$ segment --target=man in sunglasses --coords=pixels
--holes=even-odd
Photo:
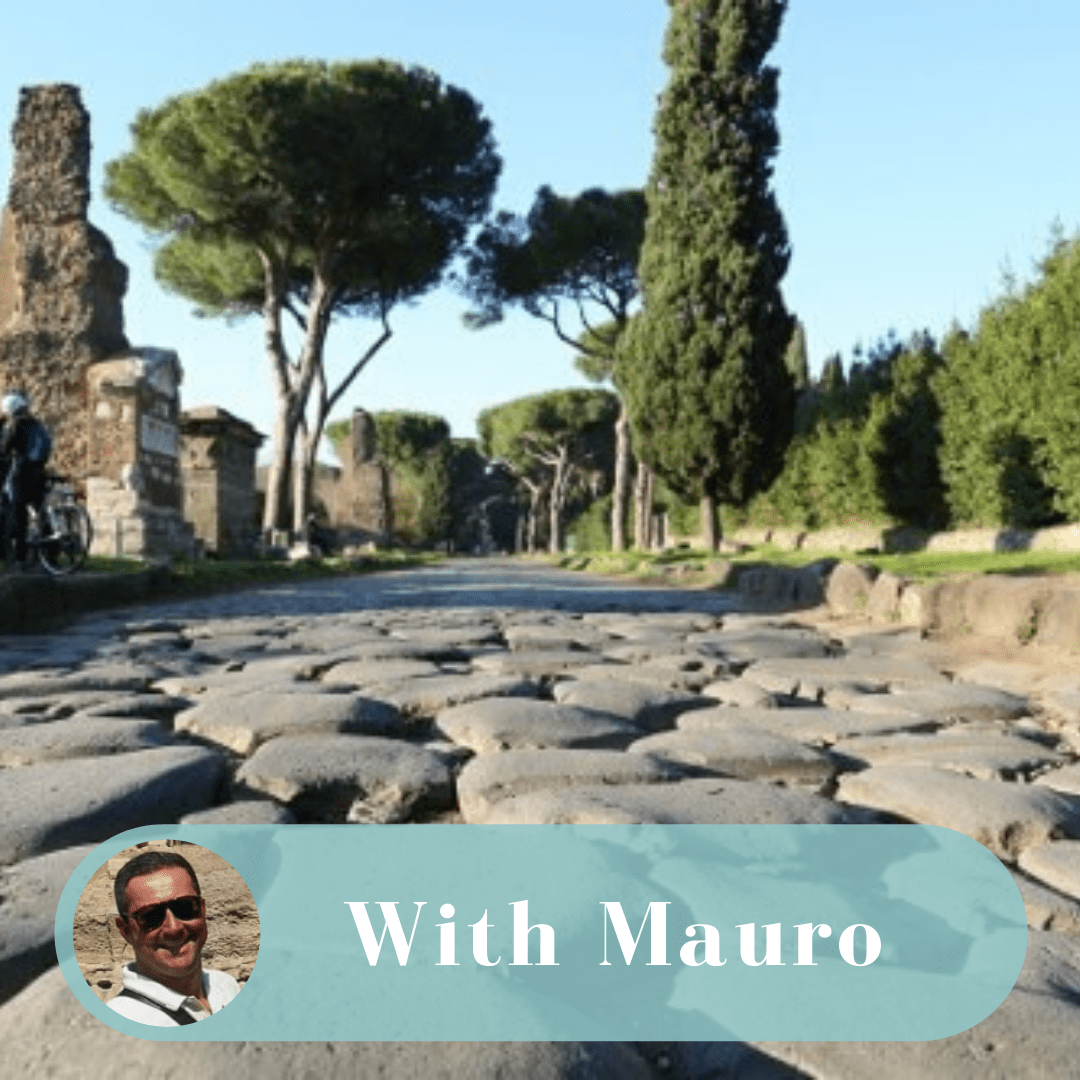
[[[207,939],[206,909],[194,870],[185,858],[173,852],[149,851],[132,858],[122,868],[113,883],[118,914],[116,925],[123,938],[134,950],[135,962],[122,967],[123,990],[107,1004],[123,1016],[142,1023],[166,1027],[190,1024],[215,1013],[234,998],[240,987],[228,973],[202,968],[202,951]]]

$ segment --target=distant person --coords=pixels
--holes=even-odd
[[[31,413],[29,400],[23,391],[6,392],[0,400],[0,417],[2,424],[0,431],[0,462],[4,470],[3,478],[4,490],[13,505],[12,536],[3,539],[14,540],[16,560],[25,566],[27,559],[27,540],[28,508],[33,506],[41,524],[42,539],[48,535],[48,522],[42,511],[45,492],[45,466],[51,454],[52,438],[45,424]]]
[[[173,852],[147,851],[131,859],[121,869],[113,884],[117,910],[116,926],[126,942],[134,949],[135,962],[122,967],[122,991],[108,1002],[108,1007],[129,1019],[149,1025],[168,1027],[190,1024],[216,1013],[233,999],[241,988],[228,973],[202,968],[202,952],[207,939],[206,908],[194,870],[185,858]]]

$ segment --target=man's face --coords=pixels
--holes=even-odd
[[[144,929],[136,917],[118,918],[117,925],[124,939],[133,947],[137,968],[143,975],[167,985],[185,979],[201,970],[201,954],[207,938],[207,928],[204,905],[200,901],[196,917],[190,920],[179,920],[171,909],[166,907],[163,920],[156,928]],[[126,887],[126,907],[129,917],[164,902],[197,895],[195,885],[187,871],[181,867],[166,867],[149,874],[132,878]]]

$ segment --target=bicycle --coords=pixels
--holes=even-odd
[[[92,523],[85,506],[79,501],[69,479],[48,472],[41,516],[33,507],[28,508],[27,541],[27,566],[32,567],[36,561],[52,576],[70,574],[83,565],[90,548],[92,537]],[[6,483],[0,495],[0,561],[6,567],[14,564],[14,509]],[[42,516],[48,524],[48,535],[42,536]]]

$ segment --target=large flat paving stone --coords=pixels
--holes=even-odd
[[[906,711],[945,722],[959,721],[1010,720],[1025,716],[1030,712],[1027,699],[992,687],[963,683],[953,683],[945,686],[915,690],[904,690],[883,694],[866,694],[864,700],[860,699],[859,708],[868,711]]]
[[[898,733],[886,736],[843,739],[831,746],[833,752],[861,765],[919,765],[962,773],[981,779],[1013,779],[1018,774],[1026,775],[1039,768],[1067,760],[1065,755],[1041,742],[1017,736],[999,728],[972,728],[962,725],[930,734]]]
[[[814,699],[836,686],[861,686],[868,692],[878,692],[893,688],[920,688],[949,685],[949,680],[941,671],[924,661],[892,657],[860,657],[843,656],[825,659],[811,658],[767,658],[751,664],[742,677],[774,693]]]
[[[738,677],[729,677],[708,682],[701,689],[702,695],[729,706],[768,708],[779,706],[779,695],[768,691],[751,681]]]
[[[603,659],[599,654],[590,651],[570,649],[545,648],[512,652],[508,651],[497,651],[478,656],[473,659],[473,666],[477,671],[531,678],[551,677],[576,668],[601,663]]]
[[[237,772],[237,782],[286,803],[304,819],[330,823],[353,822],[391,823],[404,821],[417,812],[449,809],[454,803],[452,773],[446,758],[428,749],[397,740],[365,736],[333,735],[281,737],[261,747]]]
[[[622,824],[645,823],[678,824],[833,824],[875,821],[876,815],[860,809],[842,806],[811,792],[785,788],[772,783],[721,778],[696,778],[661,784],[590,785],[555,791],[537,791],[495,803],[486,820],[490,824]]]
[[[1059,792],[1073,796],[1080,796],[1080,762],[1074,762],[1051,770],[1038,777],[1035,782]]]
[[[555,684],[552,693],[557,702],[597,710],[621,717],[649,731],[658,731],[671,728],[679,714],[695,708],[709,707],[711,699],[694,693],[630,681],[609,679],[569,679]]]
[[[643,754],[628,754],[619,750],[529,749],[480,754],[467,762],[457,778],[458,804],[467,823],[482,823],[493,806],[501,800],[534,791],[562,789],[584,784],[637,784],[669,782],[682,778],[687,771],[676,764],[655,759]]]
[[[914,766],[876,766],[861,772],[846,774],[839,781],[836,798],[843,802],[872,807],[915,822],[953,828],[984,844],[1000,858],[1013,863],[1025,849],[1060,838],[1080,838],[1080,802],[1038,785],[980,780],[943,770]]]
[[[1027,849],[1021,853],[1018,863],[1022,870],[1069,897],[1080,900],[1080,840],[1059,840],[1054,842]]]
[[[8,768],[31,765],[50,760],[120,753],[163,746],[174,741],[170,733],[154,720],[75,717],[51,722],[29,724],[0,730],[0,766]]]
[[[441,674],[442,669],[433,661],[408,657],[393,659],[363,660],[349,660],[334,664],[322,676],[320,681],[327,685],[343,684],[358,687],[417,677]]]
[[[1024,902],[1029,928],[1080,936],[1080,903],[1014,869],[1012,873]]]
[[[830,780],[836,771],[836,766],[818,752],[798,742],[757,729],[734,724],[693,730],[676,730],[646,736],[627,747],[629,754],[647,754],[669,761],[706,768],[722,775],[743,779],[781,780],[786,782],[820,785]]]
[[[756,1043],[759,1049],[823,1080],[1030,1080],[1059,1080],[1075,1076],[1080,1054],[1080,938],[1030,930],[1027,957],[1016,986],[996,1012],[967,1031],[948,1038],[924,1042],[842,1042]]]
[[[241,755],[249,755],[263,742],[286,735],[349,732],[372,734],[398,733],[403,727],[399,710],[384,700],[346,693],[280,693],[255,691],[243,695],[212,697],[177,715],[174,729],[193,734],[220,744]]]
[[[162,672],[155,665],[129,664],[85,665],[78,670],[58,672],[30,671],[18,672],[0,676],[0,701],[10,698],[51,696],[82,691],[145,691]]]
[[[105,839],[123,831],[144,825],[174,822],[183,815],[211,805],[226,771],[223,755],[204,747],[168,747],[107,756],[56,762],[0,771],[0,864],[7,864],[57,849]]]
[[[191,706],[192,702],[190,698],[159,693],[138,693],[119,696],[111,694],[103,695],[91,705],[81,704],[77,711],[81,716],[120,717],[129,717],[167,721],[171,721],[177,713]]]
[[[819,658],[833,655],[836,649],[828,639],[815,631],[803,628],[762,626],[743,630],[724,630],[689,634],[686,639],[687,643],[703,650],[718,653],[729,658],[749,662],[757,662],[767,658]]]
[[[451,740],[481,755],[505,750],[591,748],[622,748],[643,734],[639,727],[621,718],[576,706],[520,698],[489,698],[446,709],[438,713],[435,719],[436,726]]]
[[[593,650],[601,648],[613,640],[611,635],[598,628],[579,621],[567,620],[554,624],[511,625],[504,629],[503,636],[509,649],[518,652],[529,652],[545,650]]]
[[[540,692],[539,684],[532,679],[514,675],[476,673],[472,674],[450,674],[399,679],[367,686],[364,691],[370,696],[392,704],[407,716],[429,717],[444,709],[458,705],[493,698],[535,698]]]
[[[197,1077],[201,1080],[359,1080],[586,1080],[652,1080],[655,1074],[631,1045],[623,1043],[538,1042],[445,1043],[403,1042],[276,1043],[272,1042],[150,1042],[116,1032],[88,1013],[73,995],[57,967],[0,1008],[0,1043],[4,1048],[4,1069],[20,1080],[84,1080],[93,1077],[175,1080],[179,1077]]]
[[[290,810],[271,799],[249,798],[209,808],[185,815],[179,819],[179,824],[234,825],[279,825],[296,823],[296,816]]]
[[[54,942],[56,907],[65,884],[78,865],[93,849],[93,844],[60,850],[26,860],[0,870],[0,1005],[57,962]]]
[[[562,677],[580,681],[595,680],[605,681],[614,680],[695,693],[699,693],[703,686],[726,672],[727,664],[696,654],[660,655],[644,662],[612,660],[576,666],[558,674]]]
[[[914,714],[901,712],[885,712],[877,713],[821,707],[754,708],[748,707],[718,706],[713,708],[689,711],[680,715],[675,723],[679,729],[696,730],[717,726],[734,725],[759,728],[772,734],[811,744],[831,744],[844,737],[934,729],[939,723]]]

